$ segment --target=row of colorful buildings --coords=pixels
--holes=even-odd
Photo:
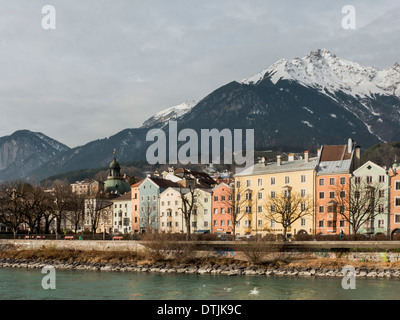
[[[353,210],[354,203],[366,193],[368,200],[368,207],[374,201],[374,214],[367,219],[357,221],[357,233],[393,235],[400,232],[400,176],[397,172],[397,165],[395,161],[391,168],[384,168],[370,161],[361,165],[361,149],[350,139],[347,144],[322,146],[315,157],[310,157],[308,150],[301,155],[290,154],[286,157],[279,156],[275,159],[260,158],[259,162],[228,179],[222,180],[204,173],[181,168],[176,170],[170,168],[164,172],[156,172],[130,187],[130,191],[105,203],[104,208],[108,212],[99,223],[99,232],[122,233],[163,232],[168,233],[186,233],[188,228],[185,217],[185,206],[194,202],[189,226],[192,233],[235,234],[239,236],[252,235],[283,234],[283,225],[269,214],[275,210],[270,204],[270,200],[282,194],[298,194],[312,204],[307,214],[295,221],[286,230],[289,237],[301,234],[337,234],[342,231],[346,234],[355,233],[349,219],[349,211]],[[115,159],[110,166],[110,171],[120,167]],[[91,221],[86,220],[86,224],[90,225]]]

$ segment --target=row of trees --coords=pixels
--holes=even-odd
[[[16,238],[17,233],[22,227],[35,234],[43,233],[48,234],[51,227],[60,233],[62,228],[62,223],[68,221],[70,225],[75,226],[76,231],[83,220],[84,204],[83,198],[72,192],[69,185],[65,184],[61,184],[55,185],[51,191],[47,191],[40,187],[24,182],[14,182],[4,184],[0,186],[0,222],[11,230]]]

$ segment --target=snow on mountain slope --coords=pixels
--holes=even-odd
[[[320,49],[302,58],[295,58],[289,61],[285,59],[279,60],[268,68],[249,78],[241,81],[244,84],[257,84],[265,77],[270,77],[271,81],[275,84],[280,80],[294,80],[307,87],[312,87],[317,89],[322,93],[327,94],[327,92],[334,95],[337,92],[341,91],[356,98],[363,98],[367,97],[371,98],[375,95],[395,95],[400,97],[400,65],[396,63],[394,66],[381,70],[371,67],[365,67],[360,64],[342,59],[325,49]]]
[[[193,100],[189,100],[179,105],[171,107],[159,112],[144,122],[141,128],[148,128],[156,124],[164,124],[168,123],[169,120],[176,119],[182,116],[191,110],[197,105],[199,101]]]

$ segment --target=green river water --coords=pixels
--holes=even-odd
[[[75,270],[56,270],[56,290],[43,290],[42,285],[42,280],[46,275],[41,273],[41,269],[22,269],[2,268],[0,272],[0,300],[8,300],[115,300],[278,300],[357,300],[364,299],[379,300],[384,299],[396,300],[400,298],[400,279],[374,279],[356,278],[356,290],[343,290],[340,278],[314,277],[278,277],[256,276],[242,276],[234,277],[210,275],[133,273],[81,271]]]

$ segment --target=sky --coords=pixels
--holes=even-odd
[[[82,145],[94,140],[111,136],[126,128],[136,128],[155,113],[188,100],[200,100],[221,86],[233,81],[239,81],[263,70],[281,58],[303,57],[320,48],[325,48],[342,58],[381,69],[389,67],[400,61],[400,3],[396,0],[354,0],[350,3],[342,0],[287,0],[279,1],[257,0],[204,0],[200,1],[186,0],[84,0],[0,0],[0,136],[5,136],[22,129],[40,132],[71,147]],[[343,7],[350,4],[356,9],[356,29],[351,30],[342,28]],[[55,29],[44,30],[42,20],[47,20],[47,14],[41,11],[46,4],[55,7]]]

